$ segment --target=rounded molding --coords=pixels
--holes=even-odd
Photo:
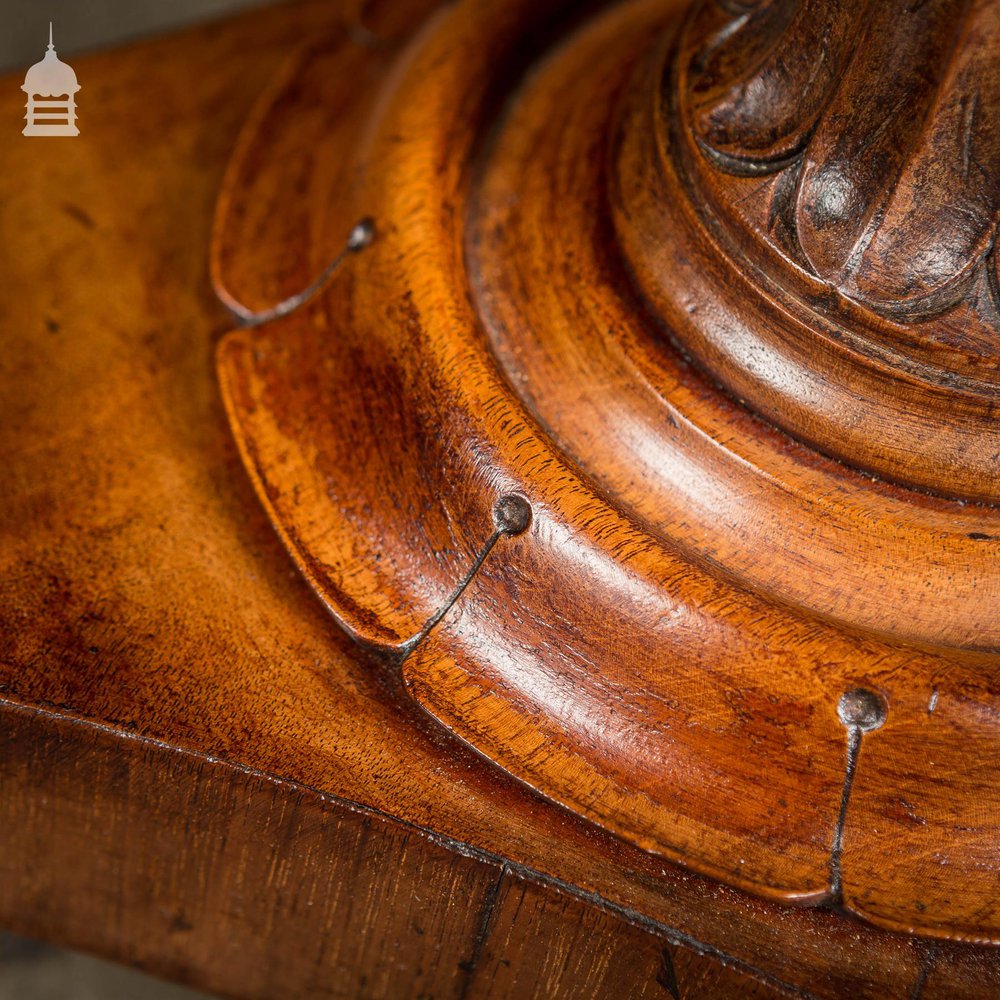
[[[328,68],[352,64],[357,41],[346,35],[308,48],[262,100],[232,161],[218,213],[212,272],[225,300],[269,311],[329,271],[329,280],[288,314],[232,332],[219,344],[219,375],[233,431],[261,499],[299,567],[343,627],[396,664],[406,690],[453,734],[541,793],[639,846],[759,895],[807,904],[836,904],[884,926],[970,940],[1000,941],[1000,914],[990,874],[1000,815],[982,805],[993,793],[999,743],[997,509],[874,480],[789,436],[714,383],[711,354],[685,355],[694,316],[737,306],[721,292],[762,294],[722,251],[681,182],[668,174],[655,87],[686,15],[680,0],[634,0],[574,27],[559,3],[500,1],[443,7],[404,47],[384,46],[356,64],[367,85]],[[843,712],[843,695],[863,689],[887,709],[882,726]],[[371,241],[345,255],[349,233],[361,219],[372,219]],[[738,314],[768,329],[771,312]],[[892,421],[892,394],[878,419]]]

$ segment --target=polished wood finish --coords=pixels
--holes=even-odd
[[[61,940],[224,995],[265,1000],[311,997],[606,997],[667,998],[708,990],[717,997],[780,998],[788,991],[663,934],[661,929],[550,884],[496,856],[452,843],[378,813],[241,768],[139,737],[126,737],[76,721],[7,708],[0,746],[4,766],[0,819],[7,831],[1,863],[5,902],[21,899],[25,908],[4,918],[24,933]]]
[[[645,90],[625,123],[620,168],[624,210],[616,224],[640,285],[679,339],[711,373],[760,414],[828,454],[887,479],[950,496],[996,503],[1000,444],[996,285],[993,252],[998,190],[998,140],[995,107],[1000,18],[991,3],[803,2],[761,4],[751,14],[699,3],[666,52],[650,62]],[[696,280],[678,288],[676,260],[693,251],[704,261]],[[656,93],[655,128],[649,128],[649,92]],[[692,214],[700,231],[685,235]]]
[[[795,442],[730,400],[647,319],[616,239],[611,159],[579,150],[620,152],[629,83],[648,70],[649,44],[680,23],[682,7],[649,2],[598,15],[535,3],[393,10],[391,24],[305,2],[75,64],[104,110],[73,143],[5,145],[0,182],[8,256],[0,447],[6,457],[0,577],[0,919],[11,928],[97,951],[233,996],[391,996],[422,989],[435,996],[988,996],[1000,990],[994,949],[900,933],[994,939],[993,655],[943,591],[939,617],[925,598],[876,629],[865,545],[882,536],[882,566],[917,566],[912,540],[952,525],[936,560],[990,593],[989,559],[954,539],[994,532],[992,509],[870,481]],[[779,592],[781,573],[758,582],[732,538],[763,546],[770,528],[818,505],[842,521],[844,583],[827,585],[833,542],[799,576],[800,597]],[[363,217],[374,219],[374,240],[344,257],[323,291],[289,316],[240,332],[211,296],[208,261],[230,304],[265,310],[316,280]],[[601,463],[635,417],[633,441],[715,473],[684,521],[680,500],[663,507],[634,446]],[[874,689],[889,713],[880,729],[840,721],[840,697],[858,685]],[[723,523],[777,481],[793,499],[743,530]],[[859,741],[836,884],[830,882],[849,745]],[[493,505],[513,493],[531,505],[526,530],[498,531]],[[541,798],[428,719],[407,692],[468,743],[544,793]],[[313,142],[281,125],[308,108]],[[530,144],[559,174],[525,169]],[[213,368],[217,352],[234,445]],[[697,497],[696,476],[684,473],[676,488]],[[531,242],[499,252],[518,231]],[[879,925],[843,913],[841,900]]]
[[[302,78],[320,83],[314,53],[264,97],[232,163],[217,222],[215,277],[225,295],[264,309],[309,283],[342,249],[353,219],[371,218],[375,239],[343,257],[329,285],[290,315],[232,333],[220,344],[220,375],[233,428],[261,498],[307,579],[350,634],[394,657],[407,690],[452,732],[533,788],[639,846],[764,897],[842,907],[885,927],[978,941],[1000,941],[994,850],[1000,827],[995,781],[1000,520],[996,500],[995,402],[987,383],[975,400],[950,378],[923,396],[908,367],[861,352],[847,316],[865,306],[871,347],[889,334],[850,280],[809,299],[799,286],[820,279],[755,219],[780,215],[786,174],[804,163],[810,102],[763,103],[779,123],[757,124],[730,91],[762,47],[799,67],[813,5],[771,4],[752,14],[666,0],[624,3],[586,17],[560,6],[506,1],[442,8],[392,64],[353,144],[335,129],[296,159],[263,121],[296,118]],[[285,208],[293,168],[336,193],[337,205],[291,233]],[[830,65],[863,51],[855,8],[827,8]],[[837,714],[841,697],[858,688],[873,692],[888,720],[864,736]],[[507,494],[531,506],[531,526],[515,538],[495,527],[492,506]],[[941,14],[973,48],[992,42],[951,8]],[[346,83],[328,75],[323,103],[339,108]],[[746,199],[746,183],[772,194],[773,210]],[[759,161],[754,129],[780,138]],[[770,391],[771,406],[726,373]],[[732,214],[728,242],[709,215]],[[829,450],[820,420],[845,446]],[[772,89],[796,77],[775,69]],[[912,488],[949,485],[946,496]],[[920,327],[924,348],[939,335]]]

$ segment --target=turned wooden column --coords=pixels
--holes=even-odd
[[[1000,19],[991,3],[778,3],[728,10],[714,3],[698,4],[670,40],[663,59],[654,59],[626,114],[618,171],[616,227],[640,287],[686,351],[751,409],[816,450],[884,480],[954,498],[995,503],[1000,445],[995,238],[1000,158],[1000,122],[995,111],[1000,93]],[[688,237],[682,219],[695,217],[699,227]]]

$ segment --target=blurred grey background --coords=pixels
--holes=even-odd
[[[0,72],[22,69],[42,58],[48,41],[48,23],[52,20],[55,47],[61,57],[105,48],[204,21],[215,20],[243,8],[263,5],[270,0],[0,0]],[[207,1000],[204,995],[150,978],[142,973],[4,933],[0,927],[0,1000]]]
[[[115,966],[92,958],[0,933],[0,1000],[210,1000],[204,995],[153,979],[136,971]]]
[[[23,67],[42,59],[48,40],[48,22],[53,21],[54,43],[60,56],[97,49],[200,21],[215,19],[241,8],[262,5],[268,0],[0,0],[0,72]]]

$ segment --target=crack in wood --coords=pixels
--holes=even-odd
[[[669,948],[665,947],[661,951],[661,964],[656,976],[656,982],[675,1000],[680,1000],[680,991],[675,968]]]
[[[910,1000],[919,1000],[926,984],[937,953],[937,949],[934,945],[930,945],[926,949],[918,977],[911,995]]]
[[[862,733],[859,727],[853,726],[848,728],[848,735],[845,774],[842,789],[841,800],[830,855],[829,892],[838,906],[842,901],[842,874],[841,867],[843,847],[843,838],[851,791],[861,745]]]
[[[405,642],[402,647],[403,653],[399,662],[400,666],[423,641],[432,630],[451,609],[461,596],[472,581],[500,538],[503,534],[502,530],[496,529],[476,556],[472,565],[442,605],[413,637]]]
[[[467,962],[460,963],[460,967],[465,974],[458,1000],[466,1000],[472,987],[474,975],[489,937],[501,889],[511,870],[507,864],[502,864],[497,879],[485,893],[473,945],[471,957]]]

